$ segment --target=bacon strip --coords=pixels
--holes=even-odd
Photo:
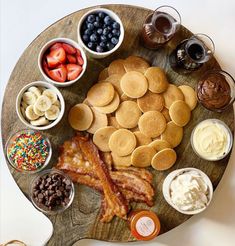
[[[128,204],[126,200],[113,182],[109,174],[108,168],[107,167],[105,163],[101,160],[97,147],[93,144],[92,140],[87,137],[80,137],[79,145],[83,154],[87,157],[87,159],[92,165],[102,185],[105,198],[106,202],[110,210],[111,208],[114,213],[114,214],[121,218],[126,219],[126,217],[128,210]]]

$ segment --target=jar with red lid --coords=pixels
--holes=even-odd
[[[129,227],[133,236],[138,240],[141,240],[146,241],[151,240],[157,236],[160,232],[160,221],[158,217],[154,212],[146,210],[133,210],[128,216],[128,221]]]

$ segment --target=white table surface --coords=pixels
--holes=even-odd
[[[195,1],[181,0],[151,0],[147,1],[139,0],[112,1],[78,0],[50,0],[46,1],[38,0],[0,0],[1,6],[1,18],[0,23],[1,27],[0,42],[1,47],[0,76],[1,89],[0,90],[0,99],[2,103],[4,92],[4,88],[13,69],[17,61],[25,49],[34,38],[47,27],[64,16],[85,7],[105,3],[120,3],[137,5],[154,9],[158,6],[167,4],[176,7],[181,14],[183,25],[195,33],[206,33],[214,40],[216,47],[216,57],[223,69],[235,76],[235,1],[231,0],[199,0]],[[210,244],[216,246],[234,246],[235,233],[235,153],[214,195],[214,199],[208,209],[200,215],[195,216],[182,225],[150,242],[146,242],[145,245],[194,246],[206,246]],[[0,160],[1,165],[0,168],[0,213],[6,213],[10,211],[3,211],[4,204],[4,200],[14,197],[18,197],[18,191],[15,189],[8,193],[3,191],[14,185],[9,175],[4,158],[1,153]],[[77,245],[89,246],[96,245],[111,245],[111,243],[107,243],[90,240],[82,240]],[[31,231],[28,231],[23,234],[23,240],[33,246],[41,245],[38,241],[34,241],[30,235]],[[27,228],[30,228],[30,223],[34,223],[31,219],[33,214],[29,211],[25,216],[25,223],[29,223]],[[129,245],[144,245],[140,241]],[[11,211],[12,219],[18,211]],[[127,245],[119,243],[115,245]],[[12,228],[6,228],[10,231]],[[29,203],[26,199],[24,202]]]

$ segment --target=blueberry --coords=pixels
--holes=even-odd
[[[90,41],[93,42],[97,42],[98,40],[98,36],[97,35],[93,33],[90,37]]]
[[[95,19],[97,22],[101,22],[99,21],[101,20],[99,16],[96,16]]]
[[[100,27],[101,26],[100,22],[95,21],[94,24],[95,27]]]
[[[108,28],[104,28],[103,31],[103,35],[108,35],[109,31]]]
[[[113,28],[116,29],[120,29],[120,24],[118,22],[114,22],[112,25]]]
[[[94,50],[96,45],[94,44],[96,43],[90,42],[87,44],[88,48],[89,48],[93,50]]]
[[[98,28],[100,29],[97,29],[97,33],[100,35],[103,33],[103,29],[102,28]]]
[[[110,25],[112,22],[112,20],[110,16],[106,16],[104,19],[104,23],[108,25]]]
[[[93,23],[95,20],[95,16],[92,14],[87,17],[87,21],[90,23]]]
[[[99,12],[98,15],[99,18],[104,19],[106,15],[105,14],[104,12]]]
[[[108,36],[109,40],[110,39],[113,37],[112,33],[109,33]]]
[[[100,38],[101,41],[107,41],[107,37],[103,35],[101,35]]]
[[[103,48],[107,47],[106,46],[106,42],[102,41],[103,42],[100,42],[99,46],[101,46]]]
[[[85,43],[89,42],[89,36],[86,34],[85,33],[82,37],[82,38]]]
[[[117,37],[121,36],[120,35],[120,31],[117,29],[113,29],[112,32],[113,35]]]
[[[92,33],[92,30],[88,29],[87,28],[84,32],[84,34],[89,35],[93,34]]]
[[[102,48],[99,44],[96,48],[96,51],[100,53],[104,52],[103,46]]]
[[[94,25],[91,23],[89,23],[88,22],[87,27],[89,30],[93,30],[94,29]]]
[[[114,44],[113,44],[110,42],[107,43],[107,48],[108,50],[112,50],[114,48]]]
[[[118,43],[118,39],[115,37],[114,36],[111,40],[112,44],[116,45]]]
[[[84,31],[88,28],[87,27],[86,23],[83,23],[81,29],[83,31]]]

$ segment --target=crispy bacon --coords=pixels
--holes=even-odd
[[[111,178],[107,167],[100,157],[97,147],[94,144],[91,139],[82,137],[80,137],[79,145],[83,154],[85,155],[87,159],[92,165],[102,185],[103,190],[106,202],[109,209],[112,209],[113,213],[119,217],[125,219],[128,211],[128,204],[126,200],[113,182]]]
[[[121,168],[117,170],[112,170],[112,158],[110,153],[100,153],[88,135],[84,135],[78,134],[77,136],[73,137],[71,141],[66,141],[61,148],[60,156],[56,167],[66,172],[72,179],[75,182],[86,185],[98,191],[103,194],[101,220],[103,222],[108,222],[116,215],[122,218],[125,218],[128,210],[128,203],[133,201],[138,202],[144,202],[151,207],[153,204],[154,191],[151,185],[152,179],[152,174],[147,170],[143,168],[127,167],[129,168]]]

